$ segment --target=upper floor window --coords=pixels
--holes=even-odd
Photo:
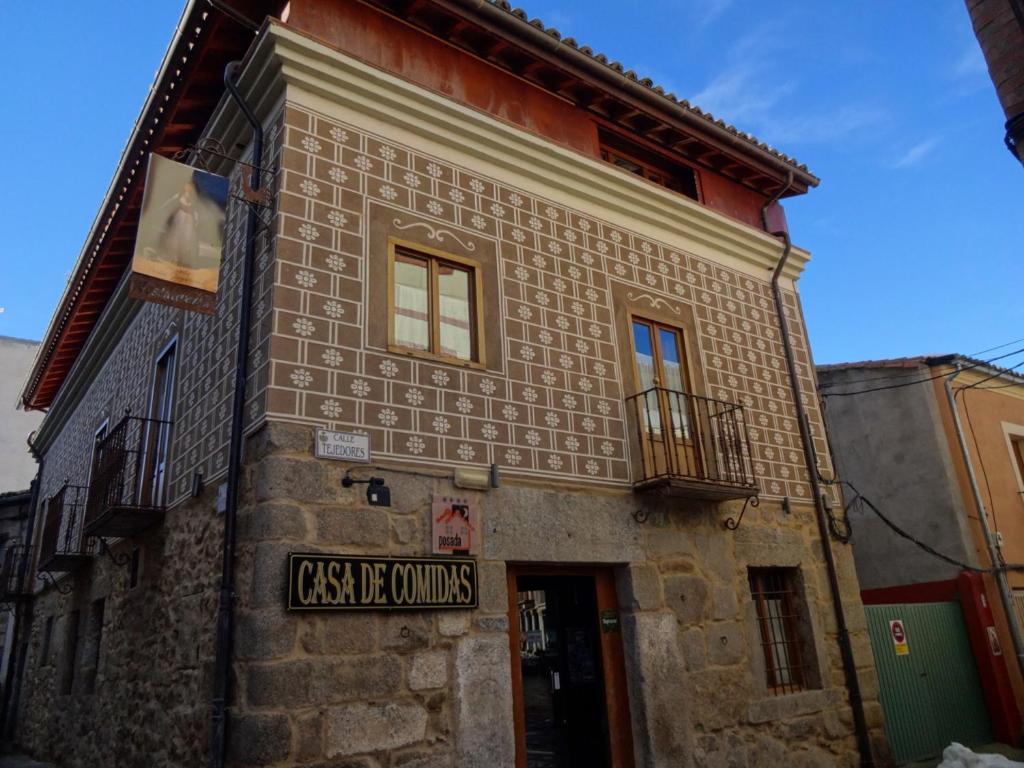
[[[149,412],[151,420],[145,425],[144,472],[140,489],[140,503],[156,507],[164,505],[165,488],[170,449],[170,430],[166,427],[173,419],[177,343],[175,339],[166,346],[157,358],[155,365]]]
[[[600,150],[602,159],[622,169],[696,200],[700,199],[697,175],[694,169],[681,163],[675,162],[663,156],[632,143],[617,135],[604,131],[599,131]]]
[[[1024,482],[1024,435],[1015,435],[1010,438],[1011,447],[1017,466],[1018,472],[1023,484]]]
[[[480,276],[478,265],[470,261],[424,248],[392,242],[389,264],[390,344],[394,349],[462,363],[483,363],[482,326],[479,318]]]

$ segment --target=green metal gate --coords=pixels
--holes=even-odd
[[[885,730],[897,764],[936,757],[953,741],[973,746],[992,742],[992,732],[975,663],[965,628],[961,607],[958,602],[865,606],[871,642],[880,684],[880,698],[885,717]],[[904,644],[899,643],[902,628]]]

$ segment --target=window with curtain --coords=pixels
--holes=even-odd
[[[476,273],[473,267],[436,256],[401,247],[394,251],[392,297],[392,342],[396,347],[462,361],[479,362],[478,330],[476,326]]]

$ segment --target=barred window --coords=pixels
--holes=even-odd
[[[765,660],[766,680],[769,690],[776,695],[804,690],[807,686],[807,654],[800,631],[800,605],[796,591],[797,579],[797,568],[750,568],[749,579],[752,598],[756,607],[758,628]]]

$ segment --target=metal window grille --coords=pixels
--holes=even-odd
[[[806,681],[805,655],[799,631],[798,599],[795,590],[796,570],[788,568],[753,568],[748,571],[752,598],[756,604],[758,624],[765,661],[767,686],[772,693],[783,694],[804,690]]]
[[[1020,626],[1024,626],[1024,589],[1014,589],[1012,592],[1012,596],[1017,620]]]

